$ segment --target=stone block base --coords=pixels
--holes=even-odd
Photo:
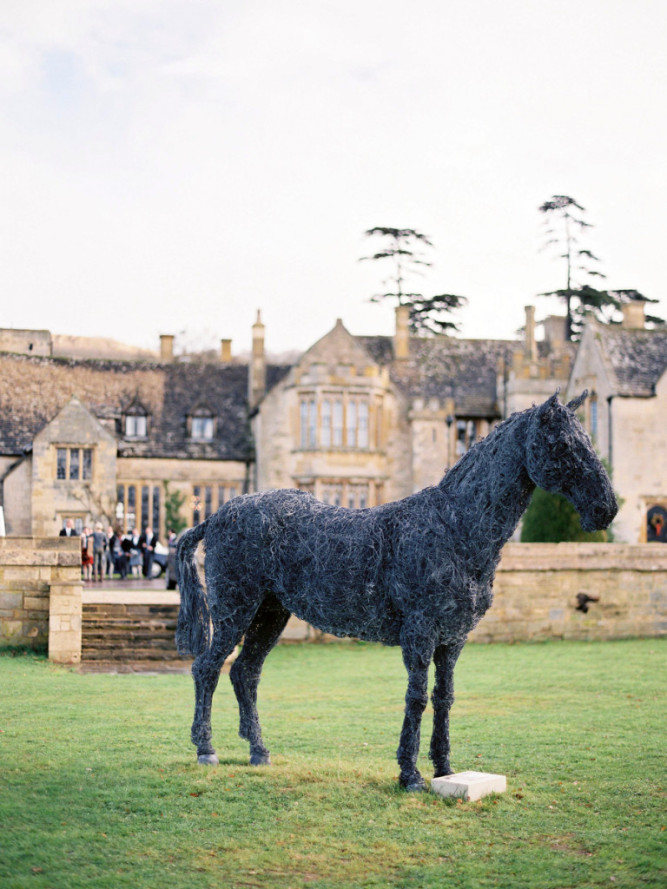
[[[469,771],[431,779],[431,790],[435,793],[444,797],[455,797],[470,801],[476,801],[492,793],[501,793],[507,790],[506,777],[502,775],[472,771]]]

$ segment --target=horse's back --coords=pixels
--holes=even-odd
[[[397,640],[397,617],[385,588],[386,523],[382,517],[386,510],[357,510],[327,505],[307,493],[289,489],[263,492],[238,498],[229,502],[213,517],[206,534],[206,574],[209,588],[215,587],[215,605],[222,615],[238,606],[239,600],[272,594],[292,613],[323,631],[342,636],[358,636],[394,644]]]

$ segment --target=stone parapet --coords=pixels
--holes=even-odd
[[[659,544],[605,544],[564,543],[560,544],[507,544],[495,577],[493,605],[470,636],[471,641],[488,642],[540,641],[548,639],[609,639],[633,637],[655,637],[667,634],[667,548]]]
[[[525,570],[536,571],[582,570],[587,571],[617,571],[622,570],[667,572],[667,547],[656,544],[586,543],[508,543],[502,551],[501,561],[497,569],[499,573]]]

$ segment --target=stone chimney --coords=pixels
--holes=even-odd
[[[531,362],[537,360],[537,345],[535,333],[535,306],[525,306],[525,346],[524,346],[526,357]]]
[[[256,406],[264,395],[266,384],[266,368],[264,346],[264,326],[261,320],[261,314],[259,309],[257,312],[257,319],[252,328],[252,354],[249,369],[249,398],[251,408]]]
[[[550,315],[542,322],[543,324],[545,338],[554,348],[565,343],[566,321],[565,316]]]
[[[220,362],[227,363],[231,362],[232,357],[231,346],[231,339],[226,339],[222,338],[220,341]]]
[[[169,361],[173,360],[174,354],[173,356],[174,336],[172,335],[161,334],[160,337],[160,357],[162,361]]]
[[[395,310],[396,324],[394,340],[394,357],[397,359],[409,359],[409,324],[410,308],[406,305],[398,305]]]
[[[630,329],[645,329],[645,302],[642,300],[634,300],[625,303],[621,306],[623,315],[622,327]]]

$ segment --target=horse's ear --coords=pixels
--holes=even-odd
[[[545,422],[550,417],[554,410],[559,406],[558,395],[560,391],[559,387],[554,394],[538,408],[537,414],[541,422]]]
[[[589,392],[586,388],[581,394],[581,395],[570,401],[566,406],[573,412],[577,410],[583,403],[588,396]]]

